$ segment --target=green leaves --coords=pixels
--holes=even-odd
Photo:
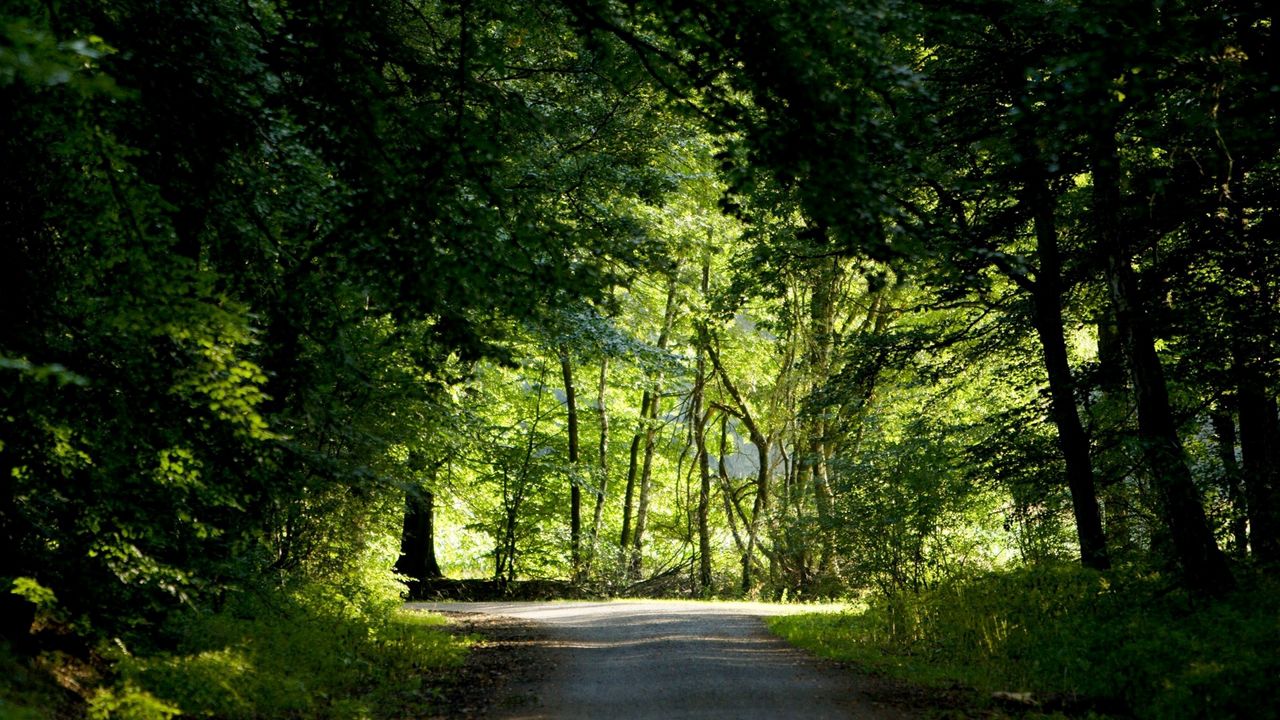
[[[81,94],[110,93],[115,90],[115,82],[101,71],[99,59],[116,51],[100,37],[92,34],[61,41],[57,40],[42,18],[16,17],[6,14],[0,16],[0,88],[17,82],[36,87],[69,86]]]

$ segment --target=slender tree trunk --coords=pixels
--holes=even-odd
[[[1094,426],[1106,440],[1095,456],[1095,467],[1100,469],[1098,476],[1103,481],[1099,489],[1100,503],[1103,510],[1104,530],[1110,557],[1133,554],[1136,542],[1135,524],[1143,520],[1132,508],[1134,497],[1140,489],[1127,455],[1116,439],[1127,418],[1133,415],[1132,398],[1128,389],[1123,343],[1114,315],[1114,309],[1105,304],[1095,319],[1098,338],[1098,366],[1096,378],[1099,393],[1090,406]]]
[[[1027,167],[1025,199],[1033,214],[1038,266],[1032,290],[1035,310],[1035,326],[1040,343],[1050,388],[1052,417],[1058,431],[1058,444],[1066,465],[1066,478],[1072,502],[1082,566],[1106,570],[1110,565],[1098,502],[1088,439],[1079,416],[1063,330],[1064,326],[1061,303],[1061,266],[1054,203],[1043,167],[1029,155],[1024,161]]]
[[[759,524],[769,505],[769,482],[770,478],[769,457],[770,442],[758,425],[745,399],[726,372],[717,349],[715,338],[708,333],[708,340],[705,345],[709,357],[723,386],[738,408],[735,413],[747,428],[752,443],[756,445],[759,463],[756,484],[756,493],[753,504],[753,512],[747,527],[747,550],[743,555],[742,582],[742,592],[749,593],[753,585],[754,556],[758,538]]]
[[[752,430],[753,441],[756,445],[759,465],[757,474],[756,493],[753,503],[753,509],[748,528],[748,547],[743,559],[742,580],[741,586],[743,593],[749,593],[754,585],[753,571],[755,562],[754,555],[758,540],[760,521],[768,508],[769,476],[769,452],[770,444],[766,438]]]
[[[594,557],[596,551],[602,519],[603,508],[608,489],[608,457],[609,421],[606,398],[609,359],[606,357],[602,359],[598,387],[597,400],[599,408],[600,427],[599,452],[599,485],[594,507],[591,534],[591,556]]]
[[[835,315],[836,297],[841,279],[841,268],[837,259],[831,259],[824,262],[818,279],[813,288],[810,306],[811,346],[809,359],[814,390],[823,387],[831,377],[832,369],[831,358],[835,341]],[[818,571],[823,573],[829,572],[832,564],[834,541],[831,531],[834,498],[829,480],[828,463],[827,422],[819,415],[810,425],[810,465],[818,524]]]
[[[507,509],[504,530],[504,551],[499,557],[497,563],[497,580],[508,583],[513,582],[516,576],[514,562],[517,550],[517,539],[516,535],[519,503],[514,501]]]
[[[537,382],[533,418],[526,434],[522,463],[517,476],[513,479],[508,472],[503,471],[503,499],[506,512],[503,540],[495,550],[496,568],[495,580],[505,583],[509,583],[515,580],[517,572],[515,564],[518,538],[517,534],[519,514],[528,484],[530,470],[537,443],[537,429],[544,416],[542,410],[543,399],[546,387],[546,369],[544,365]]]
[[[410,598],[418,598],[418,587],[424,580],[442,577],[435,554],[434,543],[434,498],[433,493],[412,487],[406,493],[406,510],[402,529],[401,552],[395,567],[397,572],[410,578]]]
[[[662,391],[662,382],[660,377],[654,386],[649,407],[649,416],[645,421],[643,463],[641,469],[634,533],[632,539],[633,553],[630,564],[631,577],[639,578],[643,568],[643,544],[651,486],[655,436]],[[669,275],[663,322],[656,345],[659,350],[665,350],[675,321],[680,267],[677,263]]]
[[[566,347],[560,347],[560,361],[566,398],[568,443],[568,457],[570,488],[570,542],[572,573],[575,580],[579,578],[582,566],[581,547],[581,488],[578,480],[579,444],[578,419],[572,361]]]
[[[706,447],[705,436],[707,416],[704,414],[698,421],[698,433],[700,446],[699,465],[700,479],[697,515],[699,546],[699,584],[704,595],[711,593],[713,579],[709,519],[711,488],[711,477],[709,457]]]
[[[695,381],[690,404],[690,418],[694,435],[700,479],[697,509],[697,523],[699,550],[699,562],[698,583],[701,595],[710,595],[712,583],[711,548],[709,522],[709,512],[711,488],[709,459],[706,440],[706,424],[709,418],[703,411],[703,397],[706,375],[705,347],[707,335],[700,325],[696,339],[698,346]],[[701,292],[705,298],[709,288],[709,258],[705,258],[702,267]]]
[[[653,397],[651,391],[647,389],[643,392],[640,410],[640,418],[630,446],[628,469],[624,497],[623,519],[619,544],[624,550],[630,546],[631,540],[632,512],[639,462],[639,454],[644,435],[645,428],[648,423],[651,402]]]
[[[1217,440],[1217,449],[1222,470],[1222,485],[1226,492],[1230,506],[1229,526],[1232,536],[1235,555],[1240,558],[1246,557],[1248,550],[1247,519],[1247,506],[1242,485],[1242,477],[1236,454],[1236,436],[1234,420],[1230,410],[1219,401],[1219,405],[1212,414],[1211,419]]]
[[[630,573],[633,578],[638,579],[643,572],[643,544],[647,521],[648,508],[651,494],[653,456],[654,458],[657,419],[660,406],[661,384],[655,386],[654,397],[650,405],[650,415],[647,419],[644,441],[644,452],[639,481],[639,489],[634,530]]]
[[[1277,419],[1276,400],[1267,394],[1262,375],[1244,361],[1243,365],[1237,362],[1237,395],[1240,429],[1240,441],[1243,464],[1242,473],[1249,528],[1249,545],[1255,558],[1266,565],[1280,561],[1280,540],[1277,536],[1278,527],[1275,500],[1277,477],[1280,473],[1280,423]]]
[[[1274,360],[1271,335],[1274,329],[1272,316],[1277,306],[1274,278],[1268,276],[1265,263],[1255,257],[1265,252],[1250,236],[1245,216],[1238,204],[1224,192],[1223,207],[1219,210],[1224,224],[1224,238],[1238,249],[1228,270],[1252,287],[1247,302],[1236,301],[1233,317],[1232,371],[1239,422],[1239,435],[1243,467],[1240,475],[1248,523],[1249,546],[1255,560],[1273,570],[1280,571],[1280,421],[1277,415],[1276,397],[1270,386],[1267,368]],[[1229,180],[1231,161],[1227,159],[1221,176]]]
[[[1109,126],[1094,134],[1093,198],[1098,238],[1106,257],[1106,277],[1133,383],[1138,414],[1138,433],[1151,474],[1187,585],[1198,594],[1217,595],[1234,588],[1234,580],[1207,521],[1201,496],[1188,469],[1173,417],[1162,365],[1156,352],[1153,331],[1139,293],[1131,263],[1132,258],[1121,216],[1120,171],[1114,131]]]
[[[727,521],[736,547],[740,554],[745,554],[746,547],[739,532],[735,512],[737,508],[731,480],[729,476],[726,458],[728,433],[728,413],[722,413],[720,424],[720,437],[718,463],[718,473],[721,484],[721,491],[724,503]]]

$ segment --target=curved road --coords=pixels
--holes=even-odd
[[[438,611],[475,612],[516,617],[542,624],[550,638],[552,668],[534,700],[517,707],[496,710],[496,716],[512,720],[557,719],[628,720],[686,718],[710,719],[845,718],[902,718],[902,710],[873,704],[861,691],[858,676],[826,667],[767,632],[760,616],[812,611],[813,607],[744,603],[617,601],[613,602],[410,603],[409,607]]]

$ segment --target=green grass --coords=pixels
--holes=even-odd
[[[770,626],[782,637],[821,656],[851,662],[882,673],[928,685],[964,684],[983,692],[1026,692],[1072,706],[1114,709],[1141,718],[1278,718],[1275,693],[1280,684],[1280,595],[1273,583],[1259,582],[1215,603],[1194,603],[1160,576],[1133,572],[1092,573],[1069,566],[1011,571],[945,584],[923,593],[874,598],[862,611],[833,614],[804,614],[769,619]]]
[[[441,686],[464,661],[474,638],[452,635],[442,615],[404,610],[367,615],[320,612],[314,604],[293,602],[284,604],[243,606],[214,614],[190,614],[166,630],[171,642],[168,651],[129,652],[120,643],[104,647],[90,686],[80,688],[80,701],[50,679],[73,665],[47,654],[37,659],[17,657],[0,642],[0,720],[52,720],[83,715],[91,720],[167,720],[176,716],[217,718],[221,720],[367,720],[429,716],[442,711]]]
[[[118,662],[118,688],[142,690],[190,715],[242,720],[283,717],[343,720],[400,716],[430,710],[440,697],[431,680],[464,662],[469,640],[456,638],[444,629],[442,616],[402,611],[372,624],[353,619],[294,611],[281,614],[271,613],[245,618],[226,613],[196,620],[184,630],[184,641],[177,652],[139,658],[125,657]]]

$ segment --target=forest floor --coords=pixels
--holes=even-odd
[[[893,719],[943,715],[967,717],[965,693],[924,689],[807,655],[769,633],[761,617],[783,613],[813,611],[814,607],[753,603],[625,601],[603,602],[411,603],[409,607],[448,613],[459,631],[486,637],[445,694],[450,718],[499,718],[507,720],[550,718],[835,718]]]

